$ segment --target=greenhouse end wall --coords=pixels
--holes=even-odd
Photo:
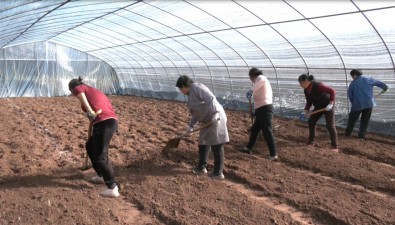
[[[50,42],[38,42],[0,49],[0,97],[48,97],[69,95],[68,84],[71,79],[81,76],[85,82],[98,88],[109,94],[117,94],[118,86],[119,83],[114,69],[106,63],[85,53]]]

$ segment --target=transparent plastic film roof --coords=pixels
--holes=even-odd
[[[395,1],[247,1],[170,1],[166,0],[150,1],[121,1],[91,0],[71,1],[9,0],[0,2],[0,97],[41,97],[64,96],[69,94],[67,85],[69,80],[81,76],[88,83],[110,94],[132,95],[171,100],[184,101],[185,97],[174,87],[179,75],[188,75],[195,81],[203,83],[208,86],[226,108],[248,110],[248,102],[244,95],[252,85],[247,73],[251,67],[259,67],[271,83],[273,89],[275,113],[281,116],[293,117],[303,109],[305,102],[303,90],[297,81],[298,76],[308,72],[324,83],[336,90],[337,125],[344,125],[350,106],[347,96],[347,88],[352,79],[349,74],[351,69],[361,69],[363,73],[382,81],[390,87],[388,92],[376,98],[377,107],[373,111],[370,128],[393,134],[395,130],[395,67],[394,63],[395,41]],[[373,94],[377,94],[382,90],[376,87]]]

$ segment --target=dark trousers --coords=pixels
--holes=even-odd
[[[109,119],[97,123],[93,125],[92,136],[88,140],[86,144],[86,149],[94,169],[98,175],[103,177],[105,183],[108,188],[114,188],[117,183],[115,180],[113,168],[108,157],[108,150],[111,139],[118,127],[118,122],[114,119]]]
[[[314,142],[317,122],[322,116],[323,115],[325,116],[326,126],[327,129],[330,135],[331,143],[331,147],[333,148],[337,148],[338,144],[337,143],[337,132],[335,124],[335,117],[334,110],[329,110],[331,111],[326,111],[324,112],[311,115],[308,121],[309,129],[309,133],[308,144],[310,144]]]
[[[199,162],[198,167],[201,168],[206,167],[208,159],[210,147],[211,147],[214,157],[214,169],[213,174],[218,175],[222,174],[224,165],[224,151],[223,144],[218,144],[220,145],[215,145],[211,146],[207,145],[199,145]]]
[[[272,130],[273,108],[272,104],[268,105],[265,105],[255,110],[255,120],[251,129],[249,140],[248,145],[247,143],[247,148],[252,149],[256,142],[259,134],[262,130],[262,133],[269,149],[270,155],[271,156],[276,156],[276,146],[273,133]]]
[[[364,140],[367,131],[372,111],[372,108],[368,108],[366,109],[357,111],[353,111],[349,113],[349,115],[347,127],[345,132],[345,136],[348,137],[350,137],[355,125],[361,114],[362,114],[361,118],[359,131],[358,136],[358,138],[363,138]]]

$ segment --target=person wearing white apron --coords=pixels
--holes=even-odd
[[[229,141],[229,137],[227,127],[227,118],[224,110],[211,91],[204,84],[198,83],[194,83],[192,79],[185,75],[178,77],[176,85],[183,94],[188,96],[187,106],[191,115],[191,118],[186,132],[191,133],[195,125],[199,122],[200,126],[211,122],[212,124],[207,127],[200,130],[198,143],[199,153],[199,162],[197,166],[194,170],[195,173],[200,174],[207,174],[207,163],[210,147],[214,156],[214,170],[210,176],[212,179],[224,179],[223,171],[224,163],[224,150],[223,145]]]

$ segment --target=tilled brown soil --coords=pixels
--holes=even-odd
[[[204,176],[196,176],[190,171],[197,162],[197,135],[182,141],[179,147],[163,154],[162,149],[167,141],[183,131],[189,119],[185,103],[173,102],[126,96],[110,96],[119,117],[119,131],[111,142],[110,155],[122,188],[120,197],[116,199],[106,199],[98,196],[104,185],[91,184],[88,180],[93,174],[93,170],[83,171],[79,169],[84,166],[84,146],[87,136],[88,121],[80,110],[78,99],[71,97],[47,98],[18,98],[0,99],[1,124],[0,131],[0,224],[179,224],[356,224],[395,224],[395,139],[391,137],[369,133],[366,141],[360,141],[355,138],[343,139],[344,130],[339,129],[339,153],[329,152],[329,137],[324,127],[318,127],[316,146],[306,146],[307,124],[299,122],[291,123],[275,131],[278,148],[279,161],[273,162],[268,160],[268,150],[262,138],[257,144],[253,156],[240,153],[236,150],[247,142],[248,135],[247,131],[251,122],[246,112],[227,110],[229,131],[231,140],[225,147],[225,181],[214,181]],[[285,120],[275,119],[275,125],[285,124]],[[210,154],[210,171],[213,160]]]

